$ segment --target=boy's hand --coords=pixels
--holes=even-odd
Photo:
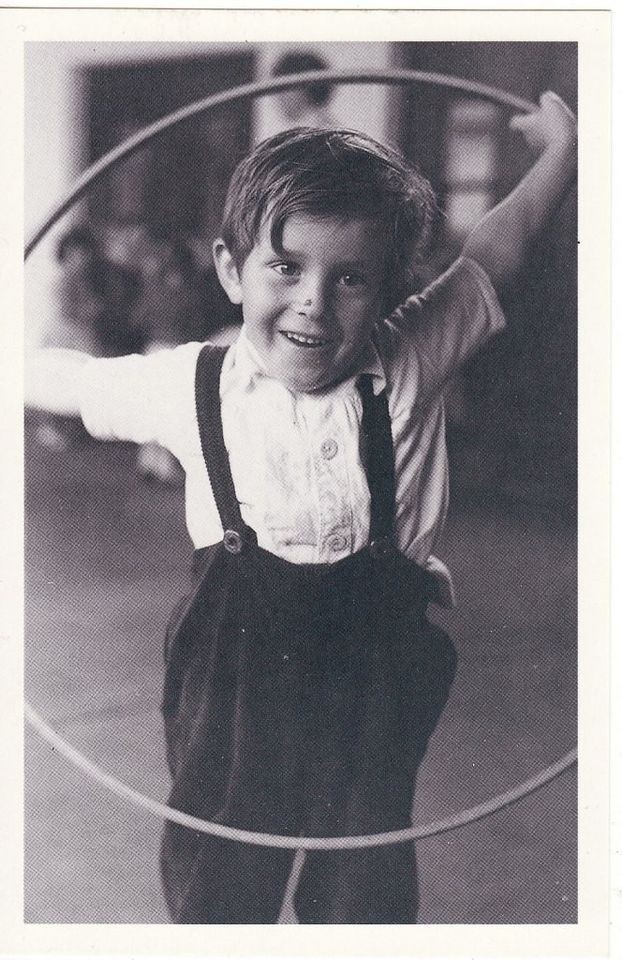
[[[530,147],[539,154],[550,147],[558,145],[564,149],[575,145],[577,138],[577,121],[571,110],[558,95],[551,91],[547,91],[540,96],[540,108],[530,113],[516,115],[512,117],[509,123],[510,128],[521,133]]]

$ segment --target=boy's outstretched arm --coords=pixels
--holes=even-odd
[[[463,255],[477,261],[487,272],[496,288],[500,288],[511,279],[523,265],[532,242],[542,231],[559,205],[576,175],[577,161],[577,120],[564,102],[555,93],[547,92],[540,97],[540,108],[532,113],[514,116],[510,122],[511,128],[521,132],[529,144],[539,155],[537,160],[512,192],[486,215],[467,237],[462,251]]]
[[[80,374],[83,364],[90,358],[88,354],[67,349],[49,348],[30,352],[25,359],[25,402],[27,406],[66,416],[78,416],[80,412]]]

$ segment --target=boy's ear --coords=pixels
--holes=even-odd
[[[223,239],[219,238],[214,241],[212,249],[214,263],[218,278],[222,286],[230,300],[233,304],[242,304],[242,289],[238,270],[234,260]]]

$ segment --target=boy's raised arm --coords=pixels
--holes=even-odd
[[[480,264],[486,270],[496,288],[500,288],[514,276],[524,263],[532,242],[546,226],[549,219],[559,205],[576,175],[577,159],[577,120],[564,102],[555,93],[547,92],[541,96],[539,109],[529,114],[514,116],[510,122],[511,128],[521,132],[530,146],[538,153],[538,159],[511,193],[488,213],[471,232],[465,242],[462,253]]]
[[[88,354],[67,349],[48,348],[34,351],[26,355],[25,368],[25,402],[28,406],[67,416],[78,416],[80,412],[80,374],[83,364],[90,358]]]

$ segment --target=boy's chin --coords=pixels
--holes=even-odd
[[[328,347],[318,348],[315,357],[310,348],[297,348],[298,355],[291,356],[293,350],[289,347],[285,355],[273,351],[261,358],[266,374],[281,383],[293,392],[315,393],[330,389],[349,377],[353,365],[350,357],[345,355],[335,356],[335,352]]]
[[[291,366],[287,368],[282,368],[274,373],[275,378],[281,382],[292,391],[304,393],[316,393],[331,388],[342,380],[344,376],[334,369],[313,371],[302,369],[298,370]]]

